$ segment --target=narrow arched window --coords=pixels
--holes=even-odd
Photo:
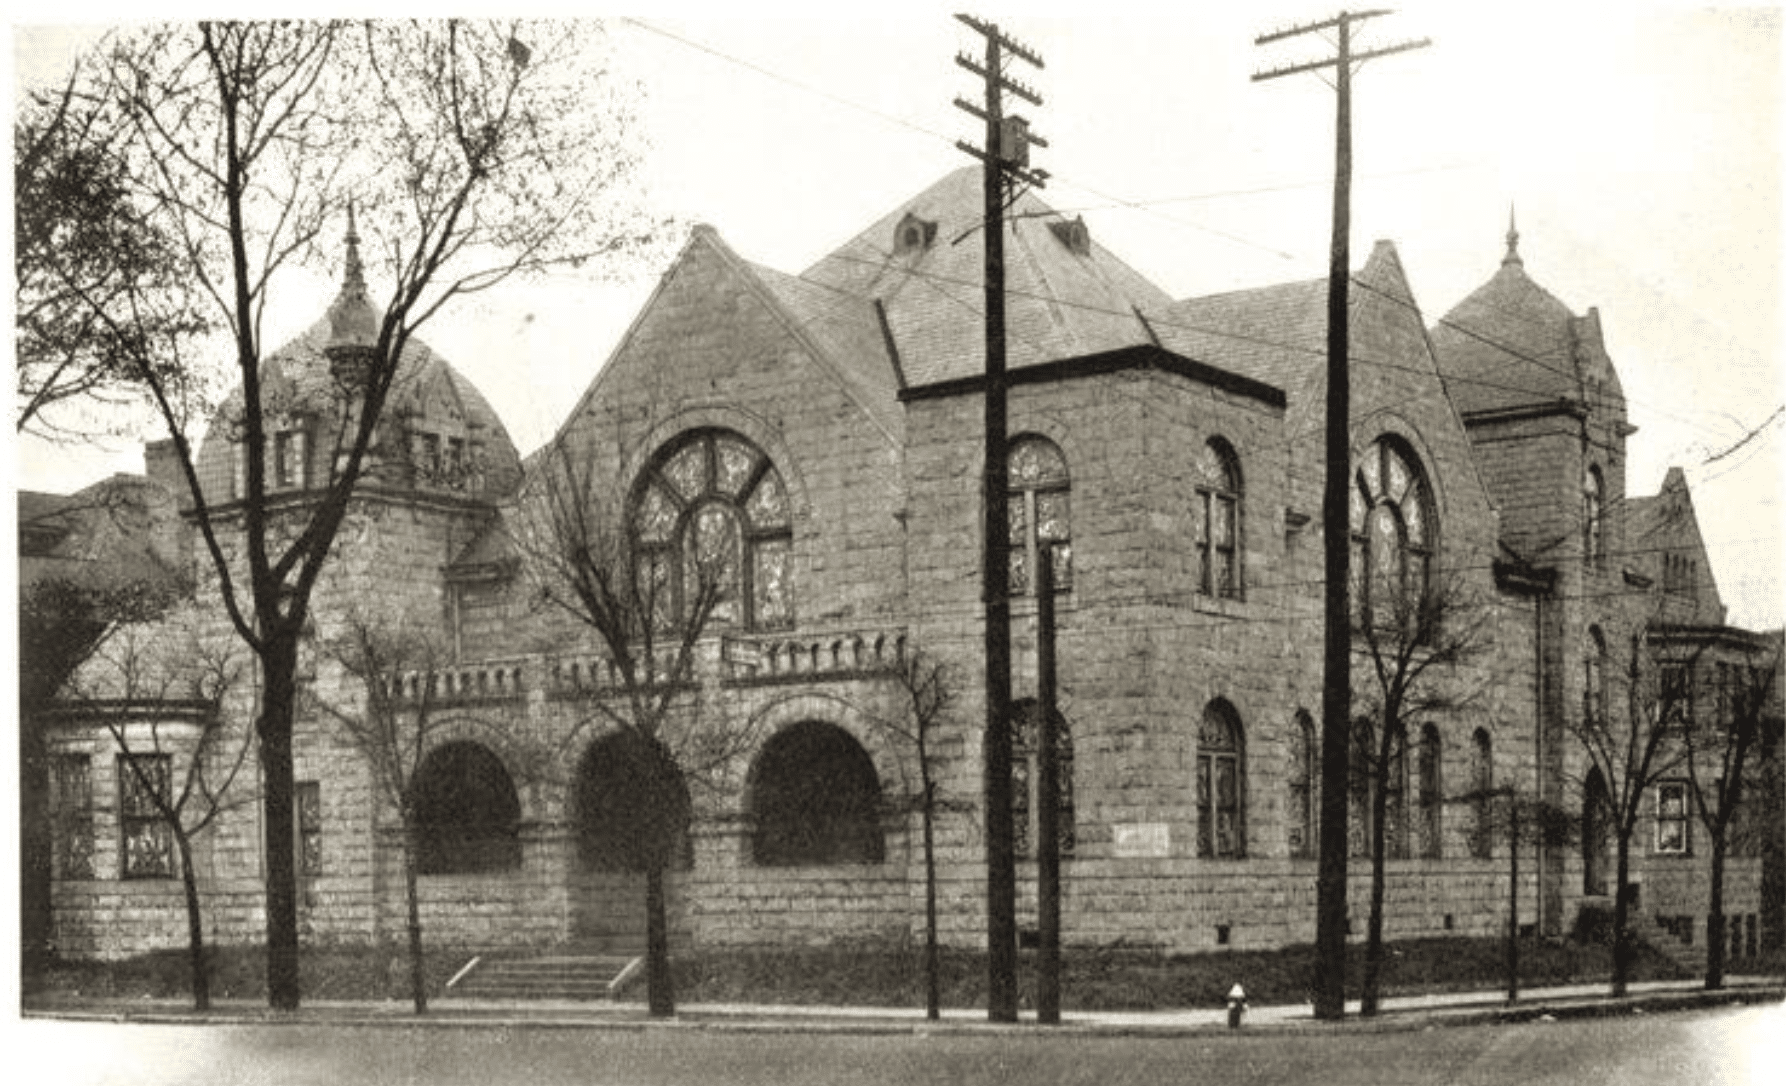
[[[710,622],[754,629],[783,629],[793,624],[792,519],[789,498],[780,473],[762,452],[735,432],[703,429],[685,434],[659,452],[634,491],[631,524],[639,551],[641,574],[653,588],[655,625],[670,626],[704,601],[710,601]]]
[[[1291,858],[1311,858],[1315,856],[1318,835],[1316,795],[1319,777],[1318,746],[1313,722],[1307,711],[1298,711],[1291,727],[1288,782],[1289,806],[1287,822]]]
[[[1412,454],[1398,439],[1386,437],[1374,442],[1361,458],[1350,493],[1349,519],[1352,547],[1350,570],[1351,607],[1355,626],[1422,640],[1427,636],[1427,606],[1437,531],[1430,493],[1424,474]]]
[[[1608,892],[1609,848],[1612,837],[1610,831],[1614,814],[1609,790],[1599,767],[1591,768],[1584,784],[1580,836],[1582,853],[1583,893],[1587,896],[1605,896]]]
[[[1021,858],[1034,858],[1039,837],[1038,814],[1043,801],[1038,759],[1039,745],[1040,705],[1035,699],[1023,699],[1013,704],[1012,745],[1012,793],[1015,854]],[[1060,854],[1063,858],[1073,856],[1076,846],[1076,817],[1074,779],[1074,752],[1071,730],[1065,718],[1057,713],[1054,718],[1058,789],[1055,797]]]
[[[1473,735],[1471,795],[1473,818],[1470,841],[1471,856],[1478,859],[1488,859],[1492,854],[1493,832],[1492,818],[1494,795],[1494,783],[1492,753],[1492,740],[1486,729],[1478,728]]]
[[[1376,736],[1373,721],[1361,716],[1355,720],[1351,732],[1351,746],[1348,759],[1348,851],[1352,857],[1369,857],[1371,853],[1375,812],[1374,799],[1378,783],[1374,767],[1376,756]]]
[[[1584,662],[1583,722],[1591,735],[1603,728],[1605,720],[1604,675],[1606,651],[1606,642],[1599,627],[1590,627]]]
[[[1242,531],[1241,481],[1237,458],[1226,442],[1218,438],[1206,443],[1198,457],[1194,517],[1194,539],[1197,556],[1199,594],[1221,598],[1239,598],[1243,593],[1243,578],[1240,560]]]
[[[1066,461],[1056,444],[1038,435],[1023,435],[1012,441],[1008,454],[1009,590],[1013,596],[1034,595],[1038,554],[1045,548],[1052,557],[1054,583],[1057,592],[1067,591],[1072,585],[1071,548],[1070,488]]]
[[[1442,857],[1442,763],[1440,738],[1435,725],[1427,724],[1422,727],[1417,757],[1417,798],[1419,822],[1419,850],[1422,858],[1435,859]]]
[[[1211,858],[1237,858],[1245,855],[1245,793],[1243,736],[1239,716],[1228,702],[1218,698],[1205,708],[1198,734],[1196,793],[1198,812],[1198,848],[1200,856]]]
[[[502,761],[488,749],[474,742],[453,742],[431,751],[420,765],[412,785],[412,806],[418,832],[418,870],[423,874],[458,874],[492,872],[519,867],[521,856],[518,830],[520,807],[517,793]]]
[[[1583,552],[1585,561],[1596,568],[1603,566],[1605,555],[1604,530],[1604,485],[1601,470],[1596,466],[1589,466],[1583,484]]]
[[[881,863],[885,854],[880,822],[881,787],[871,758],[853,736],[832,724],[809,720],[783,729],[764,745],[751,774],[748,803],[754,823],[752,850],[755,862],[764,865],[828,865]]]

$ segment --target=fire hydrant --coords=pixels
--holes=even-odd
[[[1229,1029],[1236,1029],[1241,1026],[1243,1013],[1246,1005],[1246,995],[1241,984],[1237,983],[1231,988],[1227,996],[1227,1024]]]

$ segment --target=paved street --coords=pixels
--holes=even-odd
[[[41,1020],[15,1024],[8,1045],[11,1081],[67,1084],[353,1086],[624,1084],[628,1086],[697,1083],[779,1086],[939,1082],[1053,1084],[1155,1083],[1294,1084],[1385,1086],[1401,1083],[1669,1086],[1774,1082],[1786,1060],[1786,1012],[1777,1005],[1495,1026],[1448,1026],[1379,1032],[1352,1029],[1167,1036],[1048,1034],[1038,1030],[944,1028],[933,1034],[692,1028],[685,1024],[598,1028],[258,1025],[121,1024]]]

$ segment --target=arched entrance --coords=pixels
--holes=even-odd
[[[665,863],[669,927],[673,936],[681,930],[680,873],[692,866],[689,795],[672,758],[662,746],[631,731],[621,730],[593,742],[579,763],[573,794],[577,854],[572,876],[573,938],[619,952],[644,952],[646,928],[645,873],[655,856]]]
[[[881,788],[871,757],[849,733],[833,725],[816,721],[802,721],[782,730],[767,742],[752,769],[748,790],[748,804],[753,824],[751,855],[754,863],[764,866],[808,866],[882,863],[885,849],[880,819]]]

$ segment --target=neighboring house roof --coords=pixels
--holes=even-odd
[[[19,523],[19,580],[21,589],[52,578],[85,590],[109,592],[136,585],[150,585],[173,589],[181,578],[171,495],[145,477],[117,474],[67,496],[25,490],[17,492]]]

